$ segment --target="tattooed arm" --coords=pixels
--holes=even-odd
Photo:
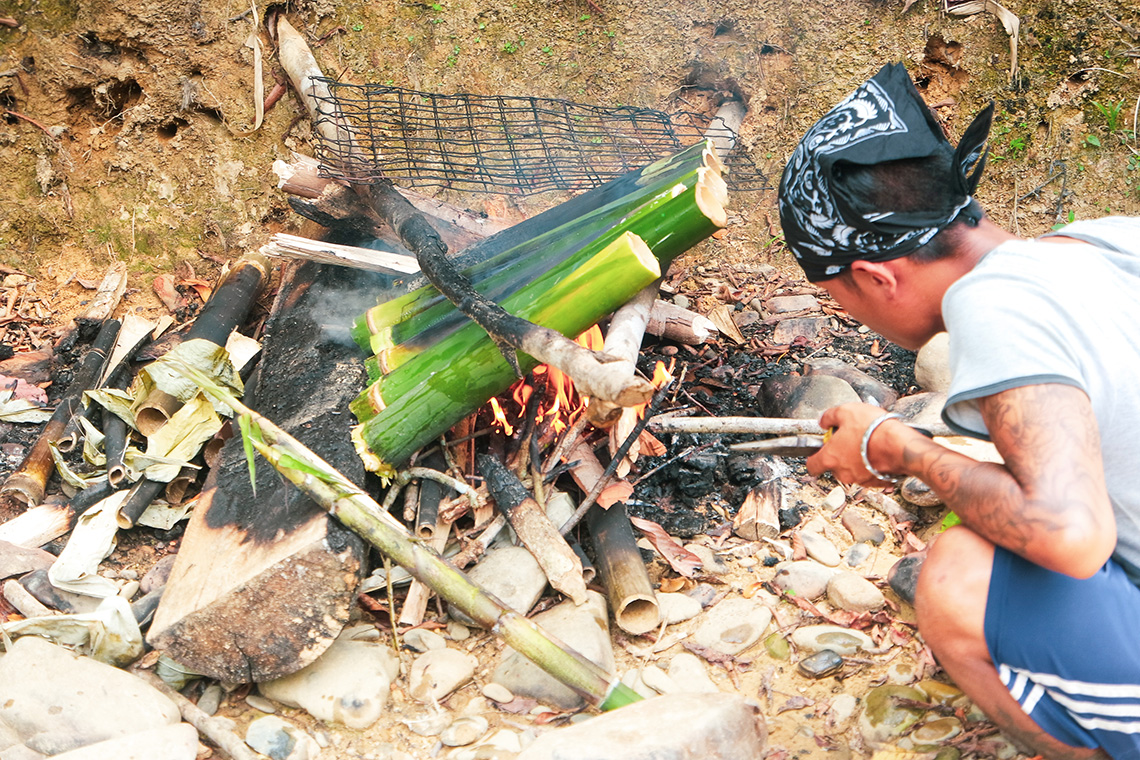
[[[1043,567],[1075,577],[1087,577],[1096,572],[1113,552],[1116,541],[1115,522],[1104,482],[1098,427],[1086,394],[1076,387],[1058,384],[1040,384],[1006,390],[980,400],[980,410],[995,445],[1006,465],[979,462],[941,446],[893,419],[881,425],[873,435],[869,449],[870,462],[881,472],[916,476],[925,483],[976,533]],[[838,428],[827,446],[808,460],[808,470],[815,474],[830,470],[842,481],[870,485],[878,483],[862,465],[858,449],[864,430],[883,410],[853,403],[829,410],[821,419],[821,426]]]

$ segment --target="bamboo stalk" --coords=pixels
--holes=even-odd
[[[611,709],[640,699],[633,691],[579,654],[559,643],[526,617],[508,609],[436,553],[425,547],[405,530],[403,525],[352,482],[270,421],[224,392],[203,374],[189,367],[172,363],[172,367],[200,385],[205,392],[231,408],[248,422],[250,433],[244,439],[284,476],[333,516],[434,590],[442,599],[453,604],[483,627],[500,635],[506,643],[601,709]]]
[[[43,500],[47,483],[54,466],[50,446],[61,437],[68,423],[79,407],[82,393],[93,386],[101,374],[121,324],[116,320],[107,320],[73,375],[73,379],[67,390],[59,401],[53,414],[18,469],[10,475],[0,490],[0,494],[11,497],[29,506],[36,506]]]
[[[248,253],[236,262],[215,290],[187,333],[184,341],[200,338],[224,347],[230,333],[246,319],[257,296],[268,278],[271,267],[267,259],[261,254]],[[158,389],[136,404],[135,419],[137,429],[144,435],[151,435],[159,430],[174,413],[182,406],[182,402]]]
[[[656,629],[660,622],[660,609],[623,502],[617,502],[608,509],[590,509],[585,518],[595,547],[596,566],[607,589],[607,595],[615,620],[619,627],[631,634],[640,635]]]
[[[403,464],[414,451],[438,437],[464,417],[510,386],[515,375],[490,339],[474,324],[434,350],[433,355],[400,368],[417,383],[389,386],[393,374],[366,390],[351,406],[364,423],[356,429],[358,451],[375,472]],[[523,316],[566,334],[575,335],[618,306],[659,275],[656,262],[638,239],[628,234],[551,289],[551,299],[528,310]],[[416,364],[423,368],[418,378],[409,375]],[[524,355],[525,363],[532,368],[536,362]],[[611,285],[601,292],[602,282]]]

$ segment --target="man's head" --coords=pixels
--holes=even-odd
[[[824,281],[846,272],[855,261],[884,262],[920,252],[919,256],[938,255],[938,234],[956,223],[977,224],[983,213],[971,196],[985,163],[984,147],[993,113],[992,103],[969,125],[956,151],[952,148],[901,64],[889,64],[818,121],[800,142],[784,170],[779,193],[780,216],[786,243],[811,281]]]

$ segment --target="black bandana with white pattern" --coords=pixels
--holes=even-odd
[[[975,223],[982,211],[972,196],[985,164],[985,144],[993,114],[993,103],[981,112],[964,134],[954,157],[958,169],[952,202],[944,208],[915,212],[885,210],[859,214],[852,203],[832,181],[832,168],[840,161],[867,166],[894,160],[929,157],[949,142],[901,63],[888,64],[818,121],[804,136],[786,166],[779,189],[780,218],[786,242],[811,282],[836,276],[855,260],[885,261],[907,255],[922,246],[962,214],[971,216]]]

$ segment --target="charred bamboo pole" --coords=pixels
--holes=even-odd
[[[136,483],[120,508],[115,520],[120,528],[127,529],[132,528],[149,506],[159,495],[163,493],[168,484],[164,482],[143,478]]]
[[[362,537],[485,628],[500,635],[505,642],[593,704],[603,709],[613,709],[640,699],[632,690],[588,660],[551,637],[529,619],[507,608],[436,553],[426,548],[405,530],[403,525],[348,479],[266,418],[243,405],[198,371],[184,365],[173,367],[196,382],[212,397],[228,406],[244,418],[249,433],[244,439],[286,478],[342,523]]]
[[[654,630],[660,623],[660,609],[623,502],[617,502],[608,509],[592,509],[587,513],[586,520],[595,551],[597,569],[607,590],[607,595],[615,621],[621,628],[631,634],[638,635]]]
[[[486,480],[489,492],[499,508],[522,542],[539,563],[553,588],[561,592],[579,605],[586,601],[586,588],[581,561],[515,475],[495,457],[481,454],[477,458],[480,472]]]
[[[54,467],[50,446],[59,439],[70,419],[78,410],[83,392],[92,388],[100,376],[113,345],[120,326],[118,320],[106,320],[87,353],[81,361],[67,390],[57,404],[55,411],[18,469],[9,476],[0,493],[13,498],[28,506],[36,506],[43,500],[47,482]]]
[[[213,292],[209,300],[185,336],[185,341],[201,338],[223,347],[230,333],[246,320],[260,291],[269,278],[270,266],[267,259],[260,254],[249,253],[236,261],[220,284]],[[160,390],[155,390],[139,403],[135,410],[136,426],[143,435],[152,435],[183,405],[181,401]]]

